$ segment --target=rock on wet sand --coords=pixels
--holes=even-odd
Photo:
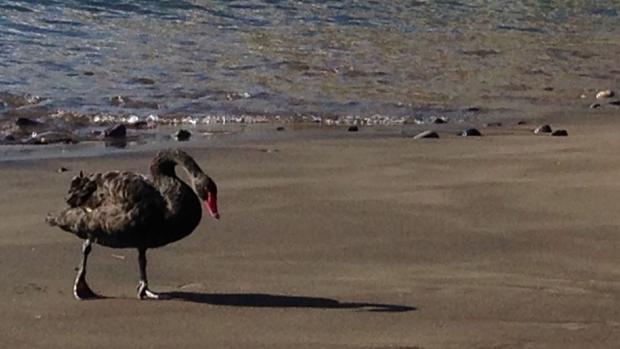
[[[434,139],[439,138],[439,135],[434,131],[430,130],[426,130],[414,136],[413,139],[419,139],[436,138]]]
[[[551,136],[568,136],[568,132],[566,130],[562,129],[557,129],[551,133]]]
[[[125,125],[121,124],[117,124],[115,125],[110,127],[104,131],[104,137],[109,138],[125,138],[126,136],[126,129]]]
[[[535,134],[550,133],[552,132],[552,129],[550,125],[547,124],[545,125],[540,126],[534,130],[534,132]]]
[[[448,122],[447,118],[443,117],[434,117],[431,122],[435,124],[444,124]]]
[[[174,139],[175,139],[178,141],[186,141],[190,139],[191,135],[192,134],[188,131],[183,129],[181,129],[177,131],[172,135]]]
[[[480,131],[478,129],[474,128],[468,128],[458,133],[458,135],[463,136],[480,136],[482,135]]]
[[[16,119],[15,124],[16,126],[23,127],[32,127],[41,126],[42,124],[41,122],[28,118],[24,117],[20,117]]]

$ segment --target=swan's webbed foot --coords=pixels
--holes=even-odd
[[[148,283],[144,281],[140,281],[138,284],[137,288],[138,294],[137,293],[138,298],[142,300],[145,299],[162,299],[162,296],[159,294],[151,291],[148,287]]]
[[[73,291],[74,297],[78,300],[85,300],[103,298],[103,297],[97,294],[93,291],[91,289],[86,282],[85,278],[83,274],[78,275],[74,284]]]

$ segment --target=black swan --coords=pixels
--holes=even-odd
[[[138,298],[143,299],[147,298],[156,299],[160,296],[149,290],[146,272],[146,249],[160,247],[183,238],[190,234],[200,222],[202,212],[200,199],[204,201],[207,208],[214,218],[219,219],[217,204],[217,188],[215,182],[203,172],[196,162],[187,154],[180,150],[166,150],[158,153],[153,160],[150,169],[152,179],[136,173],[118,171],[85,175],[81,173],[72,179],[66,202],[70,206],[57,215],[48,215],[46,221],[85,240],[82,249],[82,258],[75,281],[73,291],[75,297],[79,300],[100,297],[91,290],[86,281],[86,263],[93,243],[113,248],[137,248],[139,256],[140,280],[138,286]],[[178,165],[188,173],[190,186],[177,177],[174,169]]]

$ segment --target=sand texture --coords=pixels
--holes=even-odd
[[[221,222],[205,217],[195,233],[178,243],[148,252],[151,288],[173,294],[177,299],[164,301],[140,301],[135,298],[138,271],[136,251],[95,247],[89,262],[88,280],[94,290],[111,298],[78,302],[70,294],[82,244],[76,237],[44,224],[45,213],[60,209],[70,178],[81,169],[89,172],[119,169],[146,172],[153,153],[74,159],[0,163],[0,280],[0,339],[4,348],[565,348],[620,348],[620,138],[614,121],[597,120],[591,124],[579,123],[568,124],[569,137],[534,136],[527,125],[507,132],[498,131],[479,138],[443,137],[437,140],[414,140],[408,138],[309,140],[205,149],[187,149],[219,184]],[[56,173],[59,166],[70,168],[68,172]]]

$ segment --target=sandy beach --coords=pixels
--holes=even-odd
[[[497,129],[484,129],[485,137],[471,138],[444,135],[438,140],[391,138],[307,140],[187,149],[219,184],[221,222],[205,217],[196,231],[180,242],[149,252],[149,273],[152,289],[171,293],[176,299],[161,301],[138,301],[135,296],[138,273],[137,252],[95,246],[89,263],[89,281],[94,290],[110,298],[83,302],[72,299],[71,288],[80,254],[80,239],[44,224],[45,213],[60,209],[70,179],[80,170],[91,172],[118,169],[145,172],[154,152],[72,159],[0,163],[0,259],[1,297],[0,340],[8,348],[412,348],[620,348],[620,217],[617,203],[620,199],[620,139],[613,116],[550,120],[569,131],[569,137],[534,136],[530,131],[534,124]],[[58,174],[60,165],[70,171]]]

